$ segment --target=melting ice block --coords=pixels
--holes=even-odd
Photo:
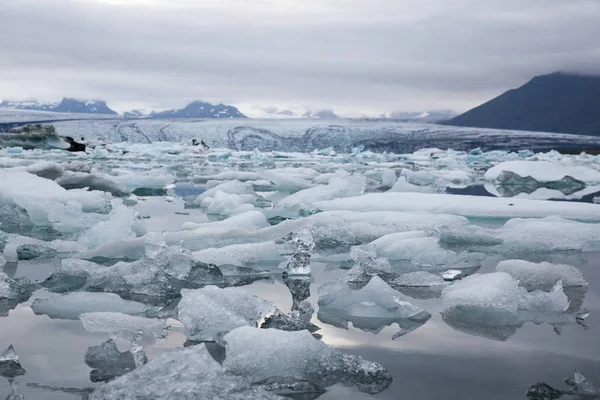
[[[349,320],[354,327],[364,330],[378,332],[382,328],[397,322],[402,330],[393,336],[398,338],[424,324],[431,316],[428,312],[410,303],[404,295],[393,289],[378,276],[374,276],[366,286],[359,290],[353,290],[343,281],[336,282],[323,285],[319,288],[319,306],[318,319],[324,322],[347,329]]]
[[[184,325],[187,339],[197,341],[220,341],[223,335],[232,330],[241,326],[257,326],[258,322],[274,308],[273,304],[238,288],[229,288],[221,289],[215,286],[207,286],[201,289],[191,290],[181,290],[182,298],[178,306],[179,319]]]
[[[339,383],[357,386],[361,391],[373,394],[379,393],[388,388],[392,381],[392,375],[380,365],[330,348],[322,342],[316,339],[307,331],[288,332],[275,329],[259,329],[248,327],[241,327],[227,334],[224,339],[227,344],[227,356],[223,365],[227,372],[244,377],[254,382],[274,377],[289,377],[309,381],[324,388]]]
[[[562,286],[567,287],[588,286],[580,269],[570,265],[547,263],[549,262],[536,263],[520,260],[504,260],[497,265],[496,271],[501,272],[505,272],[509,274],[518,281],[519,285],[531,290],[538,289],[551,289],[558,281],[562,281]]]
[[[113,339],[109,339],[97,346],[90,346],[86,352],[84,358],[85,364],[94,369],[90,374],[91,378],[93,382],[107,382],[118,376],[120,376],[135,369],[136,366],[134,356],[130,351],[122,352],[119,351],[115,342]]]
[[[362,194],[365,188],[365,177],[359,174],[356,174],[346,178],[341,178],[335,177],[330,180],[328,184],[305,189],[291,195],[278,202],[277,205],[283,207],[293,207],[297,206],[308,207],[312,207],[314,202],[328,200],[345,197],[356,196]]]
[[[407,193],[374,193],[358,196],[318,202],[314,204],[316,208],[325,211],[343,210],[350,211],[421,211],[435,213],[452,214],[471,217],[506,218],[524,217],[529,218],[540,218],[550,216],[559,216],[564,218],[585,221],[600,221],[600,207],[595,204],[591,204],[564,202],[553,202],[523,199],[511,199],[475,196],[459,196],[448,194]]]
[[[80,189],[87,188],[90,190],[96,190],[110,193],[115,196],[121,197],[126,196],[129,192],[126,187],[105,177],[96,174],[81,172],[66,171],[63,175],[57,178],[56,181],[60,186],[66,189]]]
[[[81,314],[95,312],[117,312],[130,315],[144,315],[148,311],[149,307],[143,304],[123,299],[117,295],[112,293],[100,293],[74,292],[59,296],[42,299],[37,299],[32,303],[31,307],[36,315],[46,315],[53,319],[70,319],[77,320]]]
[[[203,344],[183,349],[178,349],[162,354],[145,365],[98,388],[90,395],[90,400],[147,399],[165,400],[169,399],[192,400],[200,398],[219,400],[273,400],[281,398],[251,385],[244,379],[226,374],[221,367],[212,357]]]
[[[214,264],[218,266],[224,265],[243,266],[257,264],[272,263],[270,264],[282,262],[283,258],[278,252],[279,246],[273,241],[244,244],[236,244],[219,248],[210,248],[198,251],[193,253],[194,259],[207,264]]]
[[[427,193],[431,193],[435,192],[435,188],[431,186],[423,186],[415,185],[407,181],[405,176],[400,176],[397,181],[389,190],[389,192],[408,192]]]

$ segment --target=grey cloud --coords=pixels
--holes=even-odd
[[[340,109],[410,110],[439,107],[465,109],[526,81],[533,76],[558,70],[600,72],[600,2],[593,0],[294,0],[226,1],[156,0],[152,1],[82,0],[4,0],[0,5],[3,23],[0,27],[0,98],[71,96],[101,98],[120,103],[145,103],[155,107],[174,107],[196,98],[212,101],[283,106],[303,104]]]

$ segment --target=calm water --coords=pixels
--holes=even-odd
[[[589,283],[583,306],[592,313],[587,320],[590,329],[586,331],[577,324],[566,325],[561,335],[557,335],[550,325],[526,324],[504,343],[455,331],[443,321],[439,313],[445,308],[439,299],[414,300],[413,303],[429,311],[433,316],[423,327],[395,340],[390,340],[397,327],[387,327],[376,334],[355,329],[343,330],[320,322],[314,313],[313,322],[322,328],[320,332],[326,344],[380,363],[392,373],[395,381],[390,388],[374,398],[381,399],[493,400],[525,399],[525,391],[534,383],[542,381],[563,389],[562,378],[571,375],[576,367],[591,380],[600,383],[600,318],[600,252],[558,256],[579,267]],[[90,370],[83,361],[87,348],[108,339],[105,334],[89,334],[78,321],[52,320],[45,316],[34,316],[28,303],[19,305],[7,318],[0,318],[0,349],[13,343],[28,374],[17,378],[26,399],[81,399],[86,393],[73,394],[73,390],[96,387],[89,379]],[[148,231],[177,230],[185,221],[202,222],[209,220],[200,210],[185,209],[181,199],[149,198],[136,206],[141,215],[151,215],[147,225]],[[288,311],[292,303],[290,292],[277,275],[272,281],[258,282],[244,288],[252,293],[274,302],[284,311]],[[9,276],[25,276],[35,279],[43,279],[49,275],[56,264],[50,261],[8,264],[4,269]],[[321,284],[342,277],[346,272],[330,265],[312,263],[313,271],[310,300],[317,311],[317,289]],[[172,320],[172,331],[168,338],[148,349],[149,358],[169,349],[182,346],[185,340],[182,326]],[[351,388],[334,386],[320,399],[361,399],[372,398]],[[491,256],[483,263],[482,272],[491,272],[502,257]],[[0,399],[10,394],[9,382],[0,377]],[[126,342],[118,341],[121,351],[127,348]],[[557,255],[548,255],[548,259],[554,259]],[[38,385],[52,386],[53,390]]]

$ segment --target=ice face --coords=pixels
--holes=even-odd
[[[197,399],[200,393],[203,398],[219,400],[245,400],[249,398],[259,400],[281,399],[257,387],[253,387],[244,379],[226,374],[221,367],[211,356],[203,344],[183,349],[178,349],[162,354],[145,365],[98,388],[90,395],[90,400],[105,400],[131,398],[143,399],[148,398],[164,400],[169,399],[190,400]]]
[[[295,248],[294,253],[284,269],[284,274],[289,275],[311,275],[310,263],[312,252],[315,246],[314,240],[311,232],[307,229],[302,229],[292,235],[291,243]]]
[[[31,307],[36,315],[46,315],[54,319],[70,319],[77,320],[81,314],[95,312],[117,312],[132,315],[136,315],[140,316],[145,315],[150,308],[143,304],[130,301],[124,300],[115,294],[109,293],[98,293],[75,292],[45,299],[37,299],[32,303]]]
[[[395,335],[396,338],[425,323],[432,316],[422,309],[411,304],[405,296],[393,289],[378,276],[374,276],[366,286],[358,290],[354,290],[348,287],[343,281],[324,285],[319,289],[319,307],[318,318],[323,322],[347,329],[348,322],[352,322],[354,327],[364,330],[378,332],[383,327],[397,322],[401,328],[400,332]],[[411,326],[411,329],[405,332],[405,326]],[[412,325],[409,321],[416,322]]]
[[[227,356],[223,365],[226,371],[256,382],[273,377],[289,377],[306,380],[322,387],[327,387],[337,383],[357,386],[361,391],[373,394],[383,391],[392,383],[392,376],[379,364],[367,361],[359,357],[342,353],[329,347],[312,336],[308,331],[288,332],[275,329],[259,329],[248,327],[241,327],[227,334],[224,339],[227,344]]]
[[[221,289],[215,286],[208,286],[201,289],[181,291],[182,298],[178,306],[179,320],[184,324],[186,336],[189,340],[200,341],[220,341],[224,334],[240,326],[257,326],[258,322],[272,310],[276,307],[271,303],[250,294],[243,289],[233,288]]]
[[[496,271],[501,272],[506,272],[519,282],[519,285],[524,287],[529,290],[542,289],[550,290],[558,281],[562,282],[563,287],[570,287],[587,286],[587,283],[583,276],[582,272],[574,266],[559,264],[553,264],[545,262],[539,264],[520,260],[506,260],[501,262],[496,266]]]
[[[390,169],[385,169],[382,174],[380,188],[383,189],[388,189],[395,185],[397,179],[395,170]]]

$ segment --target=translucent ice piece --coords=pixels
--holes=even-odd
[[[215,286],[207,286],[201,289],[191,290],[181,290],[182,298],[178,306],[179,320],[183,323],[188,339],[196,341],[219,341],[224,334],[240,326],[256,326],[261,319],[274,309],[274,304],[250,294],[243,289],[235,288],[229,288],[221,289]]]
[[[284,274],[291,275],[311,275],[310,263],[312,252],[315,246],[314,240],[311,232],[307,229],[302,229],[293,234],[291,242],[295,247],[294,253],[284,269]]]
[[[327,387],[337,383],[357,386],[361,391],[373,394],[379,393],[388,388],[392,381],[392,376],[379,364],[367,361],[359,357],[343,353],[330,348],[322,342],[316,339],[307,331],[288,332],[275,329],[259,329],[248,327],[241,327],[227,334],[224,339],[227,344],[227,357],[223,364],[226,371],[246,378],[252,381],[259,381],[274,377],[291,377],[308,381],[323,387]]]
[[[554,286],[558,281],[562,281],[563,287],[582,286],[587,286],[587,283],[579,269],[573,266],[561,264],[555,264],[544,262],[538,264],[521,260],[504,260],[499,263],[495,269],[499,272],[506,272],[519,282],[519,285],[531,290],[538,289],[544,289],[548,290]]]

